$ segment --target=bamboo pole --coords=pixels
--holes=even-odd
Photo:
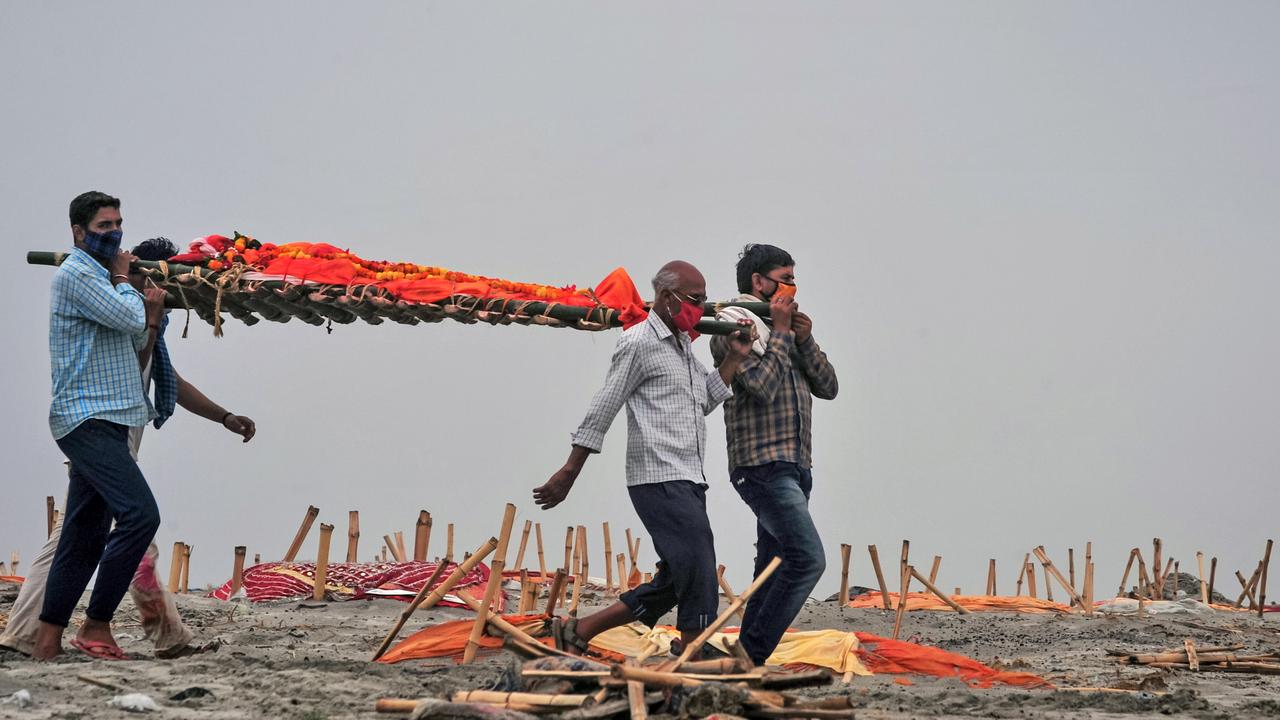
[[[454,557],[454,523],[448,523],[447,526],[446,549],[446,556],[451,558]]]
[[[1213,597],[1216,577],[1217,556],[1215,556],[1211,558],[1210,567],[1210,573],[1208,589],[1208,592],[1211,602]]]
[[[642,537],[637,536],[634,540],[634,544],[633,549],[629,550],[631,557],[632,570],[634,571],[638,564],[638,558],[640,553]]]
[[[579,555],[581,563],[583,576],[582,581],[583,587],[589,580],[589,560],[588,537],[586,526],[578,526],[579,542],[581,545],[581,551]]]
[[[513,568],[519,570],[525,570],[524,560],[527,548],[529,538],[532,527],[532,520],[526,520],[523,527],[515,562]]]
[[[910,541],[905,539],[902,542],[900,565],[900,570],[906,567],[909,563],[909,547]]]
[[[1268,571],[1273,545],[1273,539],[1267,539],[1261,569],[1261,577],[1258,587],[1258,602],[1257,606],[1258,616],[1262,620],[1266,607],[1266,590]]]
[[[563,566],[567,574],[573,574],[576,568],[576,563],[573,562],[573,557],[574,539],[576,532],[576,528],[571,526],[566,529],[565,546],[565,557]]]
[[[1132,548],[1117,591],[1116,597],[1121,597],[1125,595],[1125,589],[1130,572],[1139,551],[1138,548]]]
[[[737,599],[732,587],[724,576],[726,565],[720,564],[717,569],[717,579],[719,584],[728,604],[732,605]],[[740,607],[737,613],[740,624],[745,618],[745,610]]]
[[[930,571],[929,580],[931,583],[935,583],[942,559],[941,555],[935,555],[933,559],[932,566]]]
[[[694,655],[711,636],[722,628],[733,614],[747,603],[751,597],[776,570],[781,563],[781,558],[774,557],[740,596],[735,599],[693,642],[687,644],[684,650],[669,670],[676,671]]]
[[[1042,544],[1033,550],[1044,567],[1047,574],[1051,574],[1064,588],[1076,605],[1083,606],[1084,605],[1080,597],[1072,585],[1071,586],[1049,559]],[[1092,614],[1092,607],[1084,607],[1086,614]]]
[[[529,579],[527,570],[521,568],[520,573],[520,589],[518,598],[517,613],[524,614],[529,612],[528,601],[528,593]]]
[[[900,634],[902,622],[905,615],[910,582],[914,572],[914,567],[907,565],[901,569],[901,582],[893,631],[892,635],[892,639],[897,640]]]
[[[499,539],[491,537],[461,564],[457,566],[441,584],[433,590],[431,587],[453,559],[448,556],[440,563],[430,579],[425,583],[413,600],[402,612],[396,623],[372,658],[375,661],[383,655],[413,613],[421,607],[430,608],[437,603],[460,581],[495,550]]]
[[[359,512],[355,510],[351,510],[348,514],[348,542],[346,556],[346,563],[358,563],[358,547],[360,534],[359,523]]]
[[[617,553],[616,560],[618,572],[618,590],[619,594],[629,591],[629,578],[626,572],[626,553]]]
[[[989,596],[994,596],[997,594],[996,587],[996,559],[994,558],[989,559],[986,593]]]
[[[1036,577],[1034,564],[1029,562],[1024,567],[1029,597],[1034,599],[1038,599]]]
[[[912,575],[917,580],[942,601],[960,614],[970,614],[970,611],[957,603],[935,586],[933,582],[912,569]]]
[[[189,592],[189,579],[190,559],[192,550],[192,546],[188,545],[184,543],[182,553],[182,571],[180,591],[185,594]]]
[[[1204,553],[1197,550],[1196,555],[1200,585],[1200,592],[1201,602],[1205,604],[1209,604],[1208,585],[1205,579],[1204,564]]]
[[[1091,612],[1094,606],[1094,576],[1095,568],[1093,562],[1087,562],[1085,566],[1085,593],[1083,597],[1086,606]]]
[[[576,541],[573,556],[574,568],[572,586],[572,596],[568,611],[571,615],[576,616],[580,603],[581,595],[586,576],[588,564],[585,542],[585,528],[578,525],[575,529]]]
[[[1135,548],[1135,553],[1138,563],[1138,592],[1145,596],[1151,594],[1151,581],[1147,571],[1145,559],[1139,548]]]
[[[294,539],[284,557],[283,562],[290,563],[295,561],[297,554],[300,550],[316,518],[318,517],[319,509],[314,506],[308,506],[302,522],[296,534]]]
[[[20,554],[16,551],[12,551],[10,558],[10,571],[14,577],[19,575],[18,570],[20,563]]]
[[[384,533],[383,538],[386,549],[390,554],[393,560],[397,563],[403,562],[403,557],[401,556],[394,540],[390,535]]]
[[[1164,573],[1161,572],[1162,564],[1162,540],[1158,537],[1153,539],[1153,558],[1152,571],[1157,576],[1153,578],[1154,582],[1154,587],[1155,599],[1163,599],[1164,595],[1163,589]]]
[[[492,608],[503,581],[502,576],[505,566],[508,545],[516,513],[515,504],[507,503],[504,512],[498,543],[490,569],[490,576],[481,608],[485,610]],[[486,621],[485,612],[478,612],[476,621],[473,625],[472,630],[463,655],[463,664],[468,664],[474,660]]]
[[[882,569],[879,559],[876,545],[872,544],[867,547],[881,594],[883,609],[887,611],[892,610]]]
[[[255,566],[261,564],[261,557],[259,553],[255,553],[253,563]]]
[[[629,714],[632,720],[647,720],[648,707],[644,695],[644,687],[643,683],[630,679],[627,683],[627,687],[629,710]],[[635,666],[635,659],[628,659],[626,664],[630,666]],[[630,547],[630,541],[628,538],[628,547]]]
[[[1030,553],[1024,554],[1024,560],[1020,570],[1018,581],[1017,596],[1021,596],[1023,581],[1026,576],[1027,570],[1030,566]],[[1035,597],[1034,590],[1035,580],[1032,576],[1027,582],[1028,592],[1031,597]]]
[[[840,547],[841,549],[841,583],[839,591],[838,600],[840,606],[842,610],[849,604],[849,576],[851,553],[851,545],[842,543]]]
[[[430,513],[424,509],[420,511],[415,527],[414,560],[418,562],[425,562],[429,553],[430,536],[433,522]]]
[[[541,524],[538,521],[535,525],[535,535],[539,569],[540,580],[545,580],[547,573],[545,561],[544,549]]]
[[[55,500],[54,496],[46,496],[46,507],[47,537],[51,537],[55,523],[56,509]]]
[[[608,521],[602,522],[603,530],[603,539],[605,575],[605,584],[606,590],[612,590],[614,587],[613,568],[614,564],[614,557],[612,551],[612,546],[611,535]]]
[[[325,596],[328,564],[332,534],[334,526],[326,523],[320,523],[319,540],[313,591],[313,599],[319,601],[324,600]]]
[[[636,553],[638,548],[634,543],[632,531],[629,527],[625,529],[625,537],[629,559],[628,577],[636,571]]]
[[[1077,587],[1074,556],[1074,548],[1068,548],[1068,578],[1069,582],[1072,587]]]
[[[243,574],[246,554],[247,550],[247,546],[236,546],[234,550],[233,573],[232,573],[230,593],[227,600],[233,599],[240,590],[243,584]]]
[[[1052,585],[1049,572],[1047,567],[1043,567],[1046,596],[1046,600],[1050,602],[1054,602],[1052,590]]]
[[[468,590],[463,590],[458,593],[458,597],[481,618],[489,625],[491,625],[498,631],[513,637],[529,650],[547,654],[553,654],[578,660],[579,656],[543,644],[518,627],[513,625],[499,614],[491,609],[486,609],[472,596]]]
[[[479,690],[453,692],[451,701],[457,703],[480,703],[502,705],[507,705],[513,703],[543,707],[578,707],[587,702],[590,696],[585,694],[579,695],[548,694],[515,692],[503,692]]]
[[[178,592],[180,584],[182,565],[182,559],[184,543],[176,541],[173,545],[172,555],[169,578],[167,588],[169,593],[173,594]],[[16,561],[12,565],[17,566]]]
[[[552,582],[549,588],[547,604],[544,613],[548,618],[553,617],[557,603],[560,601],[563,589],[567,579],[567,574],[564,569],[558,569],[554,575]]]
[[[407,562],[409,556],[408,555],[402,531],[395,531],[394,534],[396,555],[399,562]]]

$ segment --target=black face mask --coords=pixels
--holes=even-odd
[[[110,261],[120,250],[123,235],[122,230],[114,230],[104,233],[98,233],[86,230],[83,242],[85,247],[90,254],[104,261]]]

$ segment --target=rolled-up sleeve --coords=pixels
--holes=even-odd
[[[634,343],[624,333],[616,347],[604,385],[595,395],[581,424],[572,437],[572,443],[597,453],[602,449],[605,436],[615,417],[639,383],[640,377]]]

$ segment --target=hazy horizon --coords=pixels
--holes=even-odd
[[[1059,566],[1093,540],[1099,597],[1114,589],[1129,549],[1158,537],[1192,574],[1196,550],[1219,557],[1218,587],[1227,592],[1280,531],[1277,304],[1280,92],[1275,3],[922,3],[372,4],[8,4],[0,28],[0,75],[9,104],[0,177],[16,273],[4,286],[5,396],[10,398],[0,560],[19,550],[27,567],[44,540],[44,496],[66,493],[61,455],[49,434],[48,268],[25,266],[25,251],[68,248],[67,202],[88,188],[122,197],[126,245],[160,234],[178,241],[237,230],[268,242],[325,241],[369,258],[412,261],[523,281],[590,286],[621,265],[642,285],[667,259],[688,259],[704,271],[713,298],[734,295],[733,265],[744,242],[772,242],[795,255],[799,302],[840,376],[840,397],[814,405],[814,515],[827,547],[828,569],[814,596],[837,592],[840,542],[854,545],[852,583],[873,586],[865,545],[876,543],[888,567],[908,537],[918,567],[943,554],[939,585],[981,592],[989,557],[998,559],[1001,591],[1012,588],[1023,553],[1044,543]],[[590,527],[593,573],[603,572],[600,521],[644,535],[642,564],[657,558],[624,493],[625,420],[621,416],[564,505],[540,513],[530,493],[565,461],[571,435],[604,376],[617,334],[446,324],[419,326],[228,324],[223,339],[194,317],[186,340],[176,313],[169,343],[177,370],[221,404],[258,422],[252,444],[184,412],[144,438],[141,465],[160,502],[162,570],[174,540],[193,544],[191,583],[223,583],[236,544],[274,560],[285,551],[309,503],[343,535],[348,510],[360,509],[365,559],[387,532],[411,533],[419,508],[433,513],[435,550],[454,521],[459,553],[496,532],[507,500],[541,524],[553,568],[568,524]],[[755,519],[728,484],[721,412],[709,417],[708,499],[720,560],[739,589],[750,576]],[[301,555],[315,557],[315,530]]]

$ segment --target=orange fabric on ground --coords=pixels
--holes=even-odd
[[[377,662],[391,664],[405,660],[442,657],[462,657],[474,623],[475,619],[462,619],[429,626],[406,638],[382,656]],[[536,631],[543,623],[545,616],[541,614],[503,615],[503,619],[527,632]],[[482,634],[479,644],[485,648],[501,648],[504,639]],[[552,647],[553,641],[549,638],[539,638],[540,642]]]
[[[999,683],[1028,688],[1053,688],[1050,683],[1031,673],[999,671],[973,659],[932,647],[880,637],[859,631],[856,635],[861,644],[858,653],[865,666],[873,673],[910,673],[940,677],[960,677],[973,687],[988,688],[994,683]]]
[[[1016,612],[1027,613],[1070,612],[1070,607],[1062,604],[1024,596],[980,596],[954,595],[950,598],[959,605],[972,612]],[[923,610],[954,611],[951,607],[931,593],[913,593],[908,593],[906,606],[908,611]],[[850,600],[848,606],[852,608],[867,608],[876,609],[883,608],[881,592],[873,591],[858,596]],[[897,609],[898,593],[888,593],[891,607]]]

